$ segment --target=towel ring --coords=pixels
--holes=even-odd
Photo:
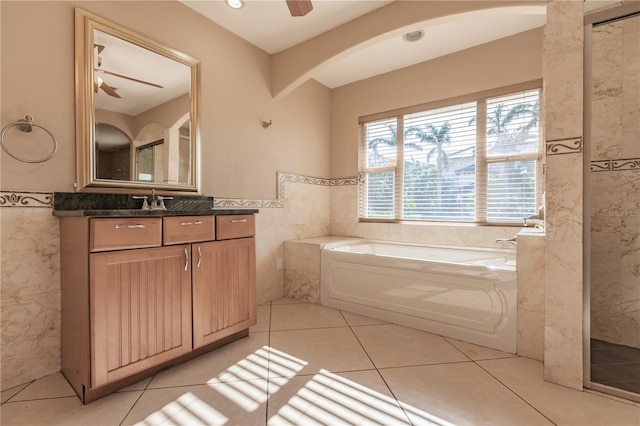
[[[44,162],[52,158],[56,153],[58,148],[58,144],[53,134],[48,130],[42,126],[35,123],[33,123],[33,117],[29,115],[26,115],[24,120],[19,120],[9,124],[3,128],[0,137],[0,144],[5,152],[15,159],[27,163],[39,163]],[[35,160],[23,158],[9,151],[5,145],[4,137],[6,132],[12,127],[16,127],[23,132],[32,132],[34,127],[37,127],[45,131],[50,137],[53,143],[53,149],[46,157],[39,159],[35,159]]]

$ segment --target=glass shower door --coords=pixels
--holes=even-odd
[[[586,31],[586,45],[591,48],[585,59],[587,70],[585,74],[586,97],[590,102],[590,118],[586,122],[589,127],[590,169],[586,178],[590,187],[590,233],[589,262],[590,346],[589,387],[631,399],[640,400],[640,10],[636,15],[632,12],[592,24]]]

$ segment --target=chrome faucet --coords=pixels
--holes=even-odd
[[[149,210],[150,208],[148,202],[148,196],[144,195],[146,196],[132,196],[132,199],[142,199],[143,201],[143,203],[141,207],[142,210]]]
[[[164,200],[169,200],[174,198],[160,195],[155,196],[155,189],[152,189],[152,198],[151,200],[149,209],[152,210],[167,210]]]
[[[513,237],[506,239],[498,239],[494,242],[497,244],[506,243],[511,244],[515,246],[517,246],[517,242],[516,240],[517,236],[513,236]]]

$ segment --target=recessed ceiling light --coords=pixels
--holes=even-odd
[[[410,42],[414,42],[419,40],[423,38],[424,36],[424,31],[422,30],[415,30],[417,31],[413,31],[406,33],[402,36],[404,41]]]
[[[242,0],[226,0],[227,5],[234,9],[239,9],[243,7],[244,5],[244,1]]]

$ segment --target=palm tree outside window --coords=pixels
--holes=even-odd
[[[454,221],[484,223],[521,223],[523,218],[535,213],[538,200],[542,192],[540,186],[540,154],[541,140],[539,128],[539,87],[537,82],[524,90],[496,92],[492,95],[436,108],[408,108],[390,116],[371,120],[361,118],[360,219],[440,221]]]

